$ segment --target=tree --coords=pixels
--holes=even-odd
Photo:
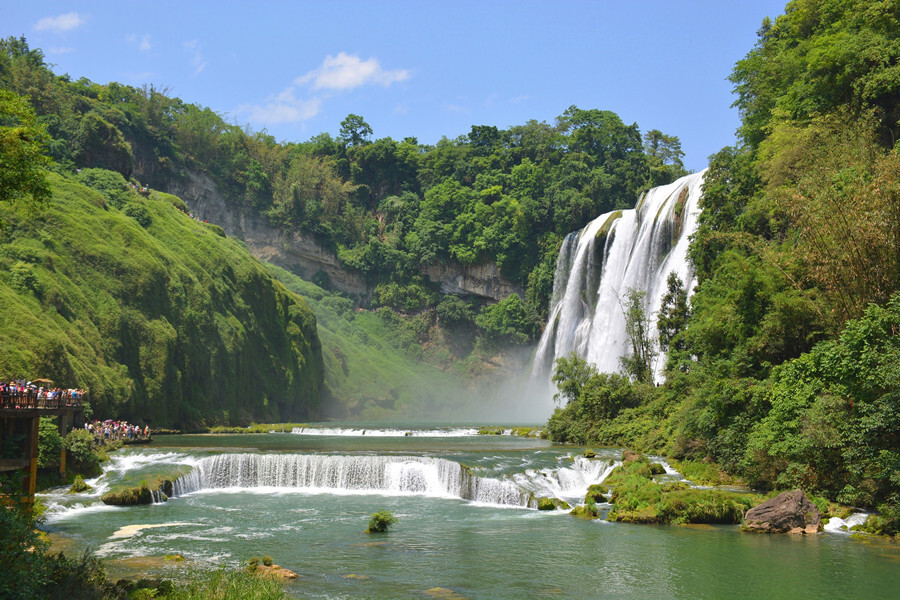
[[[356,147],[368,142],[371,137],[373,132],[370,126],[361,116],[350,113],[341,123],[339,137],[345,146],[349,146]]]
[[[37,122],[35,113],[25,99],[7,90],[0,90],[0,202],[10,202],[29,196],[38,202],[44,202],[50,198],[51,193],[44,169],[51,161],[43,153],[49,139],[44,126]]]
[[[657,328],[660,348],[664,352],[668,352],[672,342],[685,327],[690,315],[690,310],[688,303],[687,291],[681,278],[673,271],[669,275],[667,279],[667,288],[662,298],[662,302],[657,318]],[[681,350],[684,346],[683,342],[676,342],[676,349]]]
[[[631,353],[620,359],[622,367],[635,381],[652,383],[654,375],[653,366],[658,353],[651,337],[652,325],[646,307],[646,300],[647,292],[633,289],[629,289],[626,293],[626,300],[622,307],[626,323],[626,330],[631,346]]]
[[[567,357],[561,357],[556,360],[552,378],[559,391],[554,397],[555,402],[560,403],[564,398],[567,405],[580,398],[582,390],[589,380],[598,374],[596,367],[573,352]]]
[[[654,129],[645,133],[643,137],[643,148],[648,157],[648,162],[650,169],[650,178],[649,185],[653,187],[666,184],[687,173],[682,160],[684,153],[681,149],[680,138],[663,134],[660,130]]]
[[[484,332],[484,339],[490,347],[495,347],[501,344],[508,345],[526,345],[533,339],[535,331],[535,322],[518,295],[515,293],[494,305],[486,306],[476,318],[476,323]]]

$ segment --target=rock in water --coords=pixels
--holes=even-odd
[[[799,489],[785,492],[749,510],[745,515],[745,519],[742,525],[743,531],[755,531],[769,533],[816,533],[822,529],[821,517],[818,508],[807,497],[803,491]]]

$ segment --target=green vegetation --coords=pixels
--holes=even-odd
[[[122,488],[105,492],[101,498],[103,503],[109,505],[126,506],[148,504],[152,504],[153,500],[150,488],[145,484],[137,487]]]
[[[93,489],[92,487],[85,483],[81,475],[76,475],[76,476],[69,490],[69,493],[82,493],[92,491]]]
[[[597,373],[576,358],[560,359],[555,376],[563,403],[546,428],[553,440],[632,447],[687,460],[678,467],[697,482],[724,483],[735,476],[762,490],[800,488],[813,495],[846,504],[877,508],[894,530],[900,498],[900,360],[900,158],[895,147],[900,113],[900,79],[895,77],[898,28],[895,6],[861,1],[796,0],[774,21],[764,21],[756,47],[736,65],[733,76],[743,120],[740,144],[713,155],[705,180],[700,225],[689,250],[699,283],[688,308],[680,283],[671,278],[658,319],[662,349],[668,351],[665,385],[647,387],[637,369],[627,368],[628,378]],[[618,503],[610,518],[671,521],[668,507],[678,505],[686,494],[708,508],[710,517],[729,520],[741,504],[715,506],[692,490],[669,490],[638,477],[617,487]]]
[[[39,373],[63,385],[77,385],[89,390],[93,409],[101,414],[166,426],[185,426],[205,422],[245,422],[252,419],[277,421],[281,417],[317,415],[323,368],[314,317],[302,300],[284,289],[240,245],[212,233],[174,208],[165,198],[142,197],[128,190],[128,205],[140,205],[153,217],[147,228],[112,205],[108,184],[121,176],[106,171],[107,176],[92,179],[100,193],[77,182],[80,178],[49,174],[54,199],[37,216],[27,217],[6,207],[0,207],[8,228],[0,246],[0,294],[5,308],[0,319],[0,343],[9,350],[0,359],[0,373]]]
[[[372,514],[367,528],[364,533],[386,533],[392,525],[398,522],[397,518],[389,511],[380,511]]]
[[[45,201],[50,197],[50,193],[43,167],[49,164],[50,159],[42,153],[48,138],[44,125],[38,122],[34,110],[25,99],[6,89],[0,89],[0,203],[14,202],[22,198],[29,198],[38,202]]]
[[[761,496],[716,490],[702,490],[689,488],[684,484],[660,484],[653,480],[653,468],[645,456],[615,468],[605,482],[613,488],[612,499],[613,507],[607,516],[607,520],[640,523],[669,523],[673,524],[696,523],[723,523],[736,524],[742,521],[744,512],[763,500]]]
[[[537,506],[537,510],[542,511],[555,510],[559,509],[568,510],[572,507],[566,502],[557,498],[539,497],[534,499]]]
[[[570,515],[574,517],[586,519],[592,519],[599,518],[599,512],[597,508],[596,503],[592,498],[588,497],[586,500],[584,505],[577,506],[571,510]]]

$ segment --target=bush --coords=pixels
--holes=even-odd
[[[105,169],[95,168],[88,169],[83,169],[78,175],[78,180],[85,185],[101,193],[110,205],[120,209],[126,205],[131,198],[127,181],[119,173]]]
[[[391,525],[395,524],[398,520],[388,511],[381,511],[373,514],[372,515],[365,533],[383,533],[387,532]]]
[[[71,493],[81,493],[90,491],[94,488],[85,483],[81,475],[76,475],[75,479],[69,491]]]
[[[59,462],[60,453],[63,447],[63,441],[58,432],[58,427],[53,417],[41,417],[39,427],[39,451],[38,466],[41,468],[48,468],[57,466]]]
[[[134,203],[127,205],[123,211],[124,214],[132,218],[140,224],[144,229],[150,226],[152,222],[152,217],[147,208],[142,205]]]
[[[269,567],[273,565],[273,557],[266,555],[264,555],[261,560],[263,565]]]
[[[99,455],[92,449],[94,439],[90,432],[80,429],[75,429],[68,434],[63,442],[67,455],[67,461],[74,469],[88,476],[99,475],[101,471]]]

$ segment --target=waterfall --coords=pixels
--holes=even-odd
[[[379,493],[391,495],[422,495],[436,497],[458,498],[490,504],[527,507],[530,502],[530,494],[510,481],[478,477],[472,474],[458,463],[440,458],[405,456],[361,456],[282,454],[263,455],[249,454],[223,454],[202,459],[196,469],[175,482],[174,489],[176,496],[203,489],[272,487],[277,488],[296,488],[314,492],[345,493]]]
[[[512,480],[477,476],[457,462],[439,458],[410,456],[360,456],[301,454],[221,454],[201,459],[192,471],[177,479],[173,484],[174,497],[201,490],[231,488],[291,488],[312,492],[355,494],[416,495],[461,499],[483,504],[517,507],[536,507],[535,496],[562,495],[569,497],[583,497],[589,484],[601,482],[611,471],[611,463],[587,460],[579,457],[568,467],[517,474]]]
[[[412,429],[384,428],[363,428],[341,427],[337,428],[319,427],[307,427],[293,427],[291,434],[309,436],[364,437],[462,437],[478,435],[478,429],[472,428],[457,428],[449,427],[424,429],[420,428]]]
[[[660,308],[668,274],[674,271],[691,291],[694,284],[694,276],[687,259],[689,236],[696,231],[703,176],[702,172],[683,177],[670,184],[654,188],[642,195],[634,209],[609,212],[598,217],[581,230],[570,234],[564,240],[558,258],[548,323],[540,340],[533,365],[532,382],[537,385],[548,385],[555,360],[573,352],[592,363],[602,372],[620,371],[619,359],[627,354],[629,345],[622,305],[629,288],[647,292],[647,311],[653,316]],[[661,379],[665,361],[661,357],[655,367],[657,382]]]

